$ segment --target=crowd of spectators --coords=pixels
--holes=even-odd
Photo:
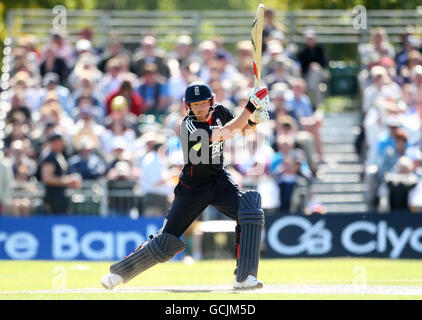
[[[211,39],[195,44],[190,36],[185,34],[179,36],[172,50],[164,50],[159,46],[160,40],[152,33],[142,37],[136,50],[127,49],[117,33],[109,35],[109,43],[103,48],[95,47],[95,38],[90,29],[81,30],[78,41],[71,43],[63,31],[53,28],[46,43],[40,44],[35,36],[27,35],[14,39],[10,72],[10,88],[7,92],[7,105],[2,107],[6,114],[3,132],[3,158],[0,162],[1,201],[3,214],[26,215],[36,213],[70,213],[67,190],[78,190],[93,181],[106,181],[109,188],[117,188],[119,181],[137,189],[140,201],[135,202],[142,216],[166,215],[183,161],[178,134],[180,122],[186,115],[182,99],[188,83],[198,80],[208,82],[216,95],[216,100],[226,106],[235,114],[247,103],[249,89],[253,86],[252,45],[248,40],[238,42],[234,51],[227,50],[220,39]],[[227,164],[240,187],[255,187],[263,194],[263,208],[286,211],[299,210],[303,202],[295,199],[299,184],[309,185],[316,174],[323,155],[319,133],[322,120],[317,111],[322,99],[318,84],[327,80],[327,58],[323,48],[317,42],[317,36],[313,30],[305,31],[305,47],[295,52],[287,50],[284,28],[274,21],[274,12],[267,10],[264,37],[262,82],[269,87],[271,101],[269,122],[258,127],[258,134],[247,139],[251,148],[245,148]],[[45,189],[41,205],[35,209],[32,195],[40,191],[39,185]],[[411,69],[408,80],[418,76],[418,69]],[[120,211],[109,201],[110,212]],[[16,193],[17,188],[25,188],[26,192]]]
[[[422,53],[421,45],[411,30],[402,35],[401,45],[395,47],[391,44],[384,28],[379,27],[371,30],[370,39],[368,43],[360,45],[359,50],[362,67],[358,79],[362,94],[362,133],[357,141],[357,146],[362,160],[365,165],[365,172],[364,179],[368,190],[366,200],[371,210],[383,212],[392,211],[420,211],[422,207],[421,199],[422,183],[421,167],[422,161],[422,126]]]

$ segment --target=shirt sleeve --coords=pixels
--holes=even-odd
[[[235,117],[231,111],[229,109],[225,108],[227,113],[227,119],[226,123],[230,121],[235,118]]]
[[[202,138],[202,134],[207,134],[208,138],[211,138],[212,132],[212,127],[207,123],[206,123],[195,121],[189,118],[187,118],[184,122],[186,128],[190,135],[201,135]]]
[[[222,119],[223,121],[223,125],[224,125],[230,121],[235,118],[235,117],[231,111],[227,108],[221,105],[218,105],[217,108],[221,109],[221,114],[223,115]]]

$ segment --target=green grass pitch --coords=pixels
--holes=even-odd
[[[261,259],[258,277],[264,282],[264,289],[252,291],[232,291],[234,260],[219,260],[190,262],[170,262],[153,267],[129,282],[111,291],[107,291],[100,286],[99,279],[108,272],[110,262],[63,261],[0,261],[0,300],[13,299],[49,299],[61,299],[72,300],[76,299],[127,300],[133,299],[144,300],[189,300],[208,299],[213,300],[240,299],[244,300],[325,299],[340,300],[357,299],[422,299],[422,260],[363,259],[353,258],[340,258],[336,259]]]

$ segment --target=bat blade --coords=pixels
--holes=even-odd
[[[253,49],[252,51],[253,59],[254,83],[254,88],[258,88],[260,86],[261,78],[261,67],[262,45],[262,34],[263,30],[264,10],[264,4],[259,4],[255,17],[252,24],[252,28],[251,32]]]

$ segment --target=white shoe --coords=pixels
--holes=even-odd
[[[112,273],[109,273],[102,278],[101,281],[102,286],[106,289],[111,290],[115,287],[123,282],[123,278],[120,275]]]
[[[259,280],[254,276],[253,275],[249,275],[244,281],[240,282],[237,281],[235,275],[234,283],[233,287],[235,288],[233,289],[258,289],[263,287],[263,282]]]

